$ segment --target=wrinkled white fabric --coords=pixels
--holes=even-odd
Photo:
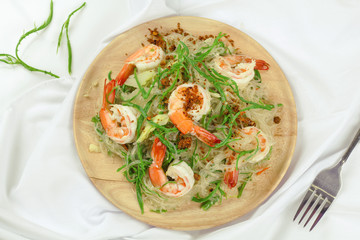
[[[291,221],[309,185],[319,171],[334,164],[344,152],[360,125],[360,48],[357,44],[360,40],[360,2],[354,0],[330,1],[273,1],[257,0],[253,1],[217,0],[205,1],[181,0],[88,1],[85,8],[73,16],[70,23],[70,35],[73,51],[73,73],[70,78],[67,69],[67,53],[65,39],[56,56],[56,45],[60,28],[70,12],[81,5],[82,1],[55,1],[53,21],[48,29],[25,40],[20,48],[21,56],[35,66],[42,67],[59,75],[61,79],[51,79],[47,76],[36,72],[29,72],[18,66],[8,66],[0,63],[0,239],[173,239],[357,239],[360,234],[360,194],[357,189],[360,178],[360,145],[355,149],[342,171],[342,189],[331,207],[312,233]],[[210,229],[197,231],[175,231],[153,227],[134,219],[115,207],[98,192],[88,178],[77,155],[72,130],[72,114],[75,95],[84,72],[102,48],[123,31],[151,19],[175,15],[187,15],[211,18],[231,25],[248,34],[265,47],[278,63],[285,74],[293,91],[297,107],[298,121],[298,138],[293,160],[281,184],[266,201],[250,213],[225,225]],[[3,0],[0,21],[0,53],[13,53],[17,41],[24,29],[31,30],[34,21],[38,27],[48,16],[49,0],[19,1]]]

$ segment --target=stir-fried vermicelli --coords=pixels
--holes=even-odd
[[[275,143],[273,135],[274,127],[281,120],[277,115],[280,104],[269,102],[266,89],[262,82],[260,73],[271,67],[265,61],[240,54],[239,49],[235,49],[233,41],[225,34],[220,33],[216,36],[193,36],[179,28],[164,34],[151,29],[150,44],[143,47],[128,57],[125,64],[115,79],[111,78],[111,71],[104,83],[103,103],[98,115],[92,119],[100,140],[109,153],[117,155],[123,159],[124,164],[118,171],[124,175],[128,181],[134,184],[134,188],[142,213],[146,204],[154,212],[164,212],[178,208],[192,202],[198,202],[200,207],[205,210],[227,198],[240,197],[248,181],[269,168],[268,161],[271,157],[272,148]]]

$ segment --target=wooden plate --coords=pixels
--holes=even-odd
[[[196,17],[171,17],[154,20],[135,27],[121,34],[102,50],[89,67],[80,85],[74,105],[73,125],[76,145],[80,159],[90,179],[96,187],[106,198],[123,211],[139,220],[155,226],[180,230],[192,230],[209,228],[223,224],[235,219],[249,212],[265,200],[275,189],[284,175],[290,163],[295,145],[297,129],[296,109],[292,93],[286,78],[278,65],[266,50],[252,38],[235,28],[223,23],[208,19]],[[229,34],[243,53],[258,59],[262,59],[270,64],[270,69],[262,72],[263,83],[268,85],[271,90],[270,99],[284,105],[280,114],[281,121],[276,130],[276,144],[273,150],[273,155],[270,161],[271,168],[248,183],[240,199],[227,199],[220,205],[214,206],[208,211],[201,210],[198,203],[192,203],[185,208],[161,214],[151,212],[145,207],[145,213],[141,214],[132,184],[128,183],[124,177],[115,171],[123,164],[120,159],[110,157],[105,153],[90,153],[88,149],[91,143],[97,144],[97,139],[91,119],[100,109],[102,100],[103,82],[110,70],[116,75],[120,70],[126,58],[126,54],[130,54],[141,47],[141,42],[146,44],[145,35],[149,33],[148,28],[152,29],[156,27],[162,32],[176,28],[178,22],[185,31],[197,35],[216,35],[220,32]]]

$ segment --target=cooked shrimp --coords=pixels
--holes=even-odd
[[[270,150],[270,146],[268,143],[267,136],[259,129],[255,127],[251,126],[252,127],[248,127],[241,129],[240,134],[241,135],[245,137],[251,137],[251,143],[255,148],[256,146],[255,151],[247,161],[251,163],[255,163],[260,161],[264,159],[269,152]],[[233,168],[229,169],[225,172],[224,181],[228,186],[230,189],[236,186],[238,179],[239,171]],[[234,160],[235,160],[234,156],[232,155],[228,160],[231,165]]]
[[[261,70],[268,70],[270,65],[263,60],[257,60],[247,57],[243,55],[229,55],[227,56],[219,56],[214,60],[215,68],[219,73],[232,79],[236,82],[239,88],[244,88],[249,82],[249,81],[253,79],[255,75],[254,69]]]
[[[249,162],[254,163],[258,162],[266,157],[266,156],[269,152],[271,146],[268,143],[267,136],[259,129],[253,126],[249,127],[247,127],[242,129],[241,132],[247,135],[255,138],[255,140],[255,141],[251,142],[256,146],[259,145],[259,149],[255,154],[253,157],[248,160]],[[258,139],[257,141],[256,138]]]
[[[127,106],[123,106],[119,104],[113,104],[115,97],[115,92],[114,88],[116,83],[115,84],[115,79],[106,84],[106,80],[105,79],[103,98],[103,104],[101,109],[99,113],[100,120],[103,127],[108,137],[114,141],[120,144],[125,144],[133,141],[134,140],[137,124],[136,110],[132,108]]]
[[[123,85],[130,75],[132,74],[135,67],[140,71],[144,71],[147,70],[152,69],[158,66],[163,59],[165,54],[161,47],[156,46],[156,45],[151,44],[149,45],[144,47],[140,49],[134,53],[125,60],[125,64],[115,79],[118,85]]]
[[[165,173],[162,167],[163,161],[165,157],[166,147],[158,138],[155,138],[152,148],[151,156],[153,161],[149,168],[149,176],[152,183],[154,187],[158,187],[161,192],[168,196],[175,197],[180,197],[184,195],[189,192],[192,188],[195,182],[194,178],[194,174],[191,168],[184,162],[177,163],[169,165],[167,172]],[[168,177],[175,180],[169,182]]]
[[[210,109],[210,102],[211,98],[209,94],[205,89],[200,86],[196,84],[182,84],[175,89],[172,93],[170,97],[168,106],[170,119],[174,125],[178,128],[181,133],[186,134],[190,133],[195,136],[200,140],[210,146],[213,146],[217,143],[221,142],[216,136],[204,129],[194,124],[194,121],[199,121],[203,115],[207,113]]]

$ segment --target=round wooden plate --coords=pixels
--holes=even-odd
[[[73,123],[75,140],[79,156],[87,174],[95,186],[106,198],[123,211],[139,220],[158,227],[181,230],[192,230],[209,228],[223,224],[235,219],[249,212],[265,200],[275,189],[284,175],[290,163],[295,145],[297,130],[296,108],[292,93],[286,78],[278,65],[266,50],[252,38],[235,28],[223,23],[208,19],[196,17],[171,17],[153,20],[135,27],[121,34],[102,50],[89,67],[80,85],[74,105]],[[141,215],[133,185],[126,181],[123,175],[115,171],[122,165],[122,160],[109,156],[105,153],[90,153],[89,144],[98,144],[91,118],[96,115],[101,107],[104,80],[111,69],[114,73],[114,77],[119,72],[126,58],[126,54],[130,54],[141,47],[141,43],[146,44],[145,35],[149,33],[148,28],[153,29],[157,27],[161,33],[176,28],[178,22],[185,31],[197,36],[211,34],[216,35],[220,32],[229,34],[235,42],[235,46],[240,48],[243,53],[258,59],[262,59],[270,64],[270,70],[261,72],[263,81],[270,88],[270,99],[274,102],[283,104],[280,115],[281,121],[277,128],[275,138],[276,142],[270,162],[271,168],[260,175],[253,177],[252,181],[248,183],[240,199],[235,198],[224,200],[221,205],[214,206],[207,211],[203,211],[197,203],[191,203],[185,208],[160,214],[151,212],[145,207],[145,213]]]

